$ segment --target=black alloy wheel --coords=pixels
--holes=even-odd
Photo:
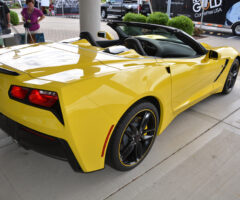
[[[145,102],[138,104],[129,110],[120,121],[117,126],[110,141],[108,156],[109,161],[111,166],[116,169],[122,171],[126,171],[131,169],[135,167],[143,160],[150,150],[154,142],[157,133],[159,121],[158,111],[154,105],[148,102]]]
[[[228,94],[232,91],[234,86],[237,79],[238,74],[239,70],[239,60],[236,59],[233,63],[231,67],[225,83],[222,93],[224,94]]]

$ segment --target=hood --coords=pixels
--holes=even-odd
[[[127,57],[113,55],[94,50],[83,48],[77,45],[60,43],[47,43],[45,44],[23,45],[10,48],[7,48],[0,50],[0,64],[5,67],[14,69],[23,73],[27,73],[32,77],[42,79],[60,82],[67,82],[80,79],[89,78],[96,76],[112,73],[125,69],[136,68],[137,64],[135,59],[125,58]]]

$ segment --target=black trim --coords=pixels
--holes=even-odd
[[[71,149],[67,142],[65,140],[55,137],[39,132],[24,126],[12,120],[4,115],[0,113],[0,128],[4,130],[7,134],[16,140],[20,146],[21,146],[28,150],[30,149],[40,153],[51,157],[54,158],[66,161],[68,161],[73,170],[79,172],[83,172]]]
[[[217,77],[214,81],[215,83],[217,81],[222,74],[226,68],[229,62],[229,59],[226,59],[225,64],[222,69],[218,76]]]
[[[26,98],[22,100],[16,98],[11,96],[11,90],[13,86],[15,86],[16,85],[11,85],[9,91],[8,90],[8,94],[10,98],[11,99],[17,101],[21,103],[35,107],[42,109],[47,110],[53,113],[60,122],[64,125],[64,121],[59,100],[51,107],[50,108],[41,106],[39,105],[34,104],[29,101],[27,97],[28,97],[32,90],[41,90],[43,89],[35,88],[30,88],[22,86],[18,86],[20,87],[28,89],[29,91]],[[43,90],[46,91],[48,90]],[[53,92],[55,91],[50,91]]]
[[[65,150],[65,153],[68,159],[69,163],[74,171],[79,172],[83,172],[80,166],[73,153],[71,149],[66,141],[61,139],[60,141],[62,145]]]
[[[171,69],[168,65],[168,67],[166,67],[166,71],[170,74],[171,74]]]
[[[14,76],[19,76],[20,74],[16,72],[5,69],[0,67],[0,73]]]
[[[93,37],[90,32],[81,32],[80,35],[80,41],[81,39],[85,39],[93,46],[100,47],[98,43],[97,43]]]

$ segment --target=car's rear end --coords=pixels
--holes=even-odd
[[[79,171],[88,172],[104,168],[106,148],[107,148],[107,142],[106,138],[113,129],[115,119],[107,114],[104,109],[92,101],[90,97],[93,93],[107,89],[102,87],[111,76],[112,72],[118,71],[118,69],[104,65],[97,59],[99,56],[96,51],[92,51],[81,48],[78,45],[58,44],[53,44],[31,45],[8,48],[0,50],[0,128],[4,130],[23,146],[57,158],[69,161],[74,170]],[[109,56],[102,54],[103,58],[115,61],[115,57]],[[102,73],[108,76],[101,76]],[[96,76],[100,78],[91,78]]]
[[[65,130],[63,117],[58,92],[59,94],[59,87],[56,83],[51,85],[51,91],[46,86],[42,85],[45,81],[39,80],[38,85],[32,86],[34,85],[27,83],[32,79],[28,74],[4,65],[0,65],[0,128],[2,129],[16,140],[22,147],[33,149],[42,153],[65,160],[69,160],[72,166],[75,170],[79,170],[80,168],[65,138]],[[34,82],[38,82],[36,78]]]

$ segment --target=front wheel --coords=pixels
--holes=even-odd
[[[233,34],[237,36],[240,36],[240,22],[236,22],[238,23],[233,24],[232,29]]]
[[[222,93],[223,94],[229,94],[232,90],[234,86],[237,79],[238,74],[239,70],[239,60],[237,59],[236,58],[232,65],[230,69],[226,80],[225,83]]]
[[[159,122],[159,116],[158,111],[154,105],[148,102],[145,102],[138,104],[128,110],[119,122],[114,131],[109,145],[108,152],[108,163],[114,168],[121,171],[126,171],[132,169],[138,165],[146,156],[149,152],[154,142],[157,133]]]
[[[101,12],[101,17],[104,19],[106,19],[108,14],[107,13],[106,9],[102,9]]]

